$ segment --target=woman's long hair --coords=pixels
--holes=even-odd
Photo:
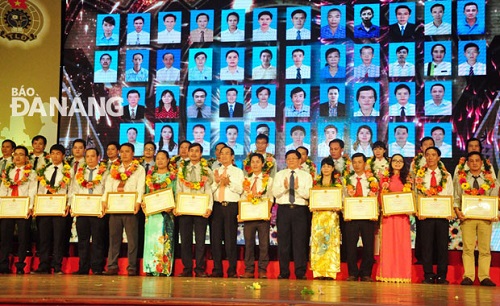
[[[171,90],[167,89],[162,92],[159,102],[158,100],[160,111],[163,107],[163,103],[164,104],[162,99],[167,93],[171,95],[172,99],[171,107],[173,112],[177,112],[178,110],[176,103],[177,103],[176,100],[174,93]]]
[[[173,128],[169,125],[164,125],[166,126],[163,126],[160,132],[160,139],[159,144],[158,146],[160,151],[163,148],[164,144],[163,138],[161,135],[163,131],[165,128],[169,128],[172,134],[172,136],[168,144],[168,151],[172,152],[176,145],[177,145],[175,141],[174,140],[174,132]]]
[[[356,152],[361,143],[358,136],[361,130],[361,129],[365,129],[369,131],[370,133],[370,138],[369,142],[370,148],[372,145],[373,132],[370,126],[366,125],[361,125],[360,127],[359,125],[356,135],[356,140],[353,145],[354,152],[355,150]]]
[[[389,165],[389,178],[391,178],[394,174],[394,170],[392,166],[392,160],[394,156],[398,156],[402,158],[403,160],[403,167],[400,171],[400,174],[399,174],[401,182],[404,184],[406,183],[409,173],[409,167],[406,162],[404,158],[401,154],[394,154],[391,158]]]

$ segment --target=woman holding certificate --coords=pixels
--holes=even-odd
[[[411,283],[411,277],[412,259],[410,225],[409,216],[406,214],[398,214],[396,215],[383,216],[381,222],[381,233],[380,262],[376,278],[378,281],[389,282],[396,282]],[[409,175],[409,169],[404,160],[403,156],[399,154],[394,154],[390,160],[388,175],[381,177],[381,190],[382,194],[394,192],[409,192],[413,189]]]
[[[336,210],[326,210],[324,211],[313,211],[312,215],[311,238],[311,246],[310,263],[314,278],[317,279],[331,280],[336,278],[337,273],[340,272],[340,235],[339,216]],[[324,158],[321,163],[321,173],[318,179],[314,181],[314,187],[342,187],[339,173],[335,171],[333,159],[329,158]]]
[[[149,215],[146,220],[145,227],[144,253],[143,256],[143,269],[146,274],[158,276],[160,275],[169,276],[172,271],[174,259],[174,216],[173,216],[172,208],[165,211]],[[175,174],[169,171],[169,156],[168,152],[164,150],[159,150],[155,158],[155,166],[146,174],[146,194],[147,194],[170,188],[175,191]],[[143,204],[143,209],[146,210],[146,204]]]

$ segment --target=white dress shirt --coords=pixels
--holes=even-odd
[[[213,182],[213,173],[211,169],[207,168],[207,174],[208,178],[203,187],[197,190],[189,188],[182,183],[180,179],[177,179],[177,184],[176,189],[178,194],[180,193],[203,194],[209,194],[209,204],[208,209],[213,211],[213,194],[211,186]],[[194,181],[198,182],[201,181],[201,165],[199,162],[194,165],[190,162],[186,162],[187,168],[185,180],[190,181],[190,175],[192,167],[194,166],[194,170],[196,178]],[[183,171],[180,168],[179,171]]]
[[[64,176],[63,175],[63,171],[64,163],[60,163],[62,164],[57,165],[57,172],[55,182],[55,186],[58,186],[62,180]],[[45,173],[44,173],[47,185],[50,183],[50,180],[55,169],[56,165],[52,164],[46,168]],[[56,194],[67,194],[69,190],[71,184],[71,180],[68,184],[66,184],[65,188],[61,188],[58,190]],[[48,189],[44,186],[41,185],[43,184],[39,184],[38,189],[38,194],[47,194]],[[70,177],[73,178],[74,174],[74,172],[72,168],[70,171]]]
[[[69,206],[71,206],[73,201],[73,196],[77,194],[90,194],[89,189],[81,186],[76,179],[76,173],[74,178],[73,177],[71,185],[69,192]],[[99,184],[93,186],[92,190],[92,194],[96,195],[100,195],[104,194],[105,188],[105,183],[109,174],[107,170],[102,175],[101,174],[102,178]],[[86,166],[84,170],[83,175],[84,175],[84,179],[88,181],[90,172],[90,167]],[[98,174],[99,168],[99,163],[94,169],[93,173],[92,180],[94,180]]]
[[[451,101],[445,100],[443,99],[439,105],[435,104],[433,100],[431,99],[426,101],[425,102],[425,107],[424,111],[426,116],[439,115],[451,115],[452,113],[452,105]]]
[[[389,147],[389,155],[391,156],[395,154],[400,154],[404,156],[405,157],[414,157],[415,155],[415,146],[414,144],[407,141],[402,147],[396,142],[391,143]]]
[[[212,184],[212,188],[214,200],[219,202],[224,201],[233,202],[237,202],[240,200],[243,189],[242,184],[244,180],[244,175],[242,170],[232,165],[225,166],[223,165],[214,171],[214,176],[218,175],[221,176],[225,169],[226,175],[229,179],[229,184],[224,189],[224,198],[220,200],[219,195],[220,183],[216,183],[215,180]]]
[[[165,82],[178,82],[180,79],[180,70],[174,67],[167,68],[165,67],[160,69],[157,72],[156,79],[160,82],[164,83]]]
[[[263,182],[263,174],[262,171],[259,175],[251,174],[251,176],[247,178],[250,183],[250,191],[255,181],[257,193],[258,192],[262,192],[263,190],[262,186]],[[266,192],[262,195],[263,198],[267,198],[272,201],[272,195],[273,181],[272,176],[268,178],[267,188]],[[243,200],[247,200],[248,198],[248,194],[245,190],[240,198]],[[257,178],[257,180],[254,179]]]
[[[277,30],[272,28],[270,28],[265,32],[259,28],[254,30],[253,31],[253,38],[252,36],[253,41],[263,41],[276,40],[277,38]]]
[[[294,27],[291,28],[286,30],[286,40],[297,40],[297,32],[300,31],[300,40],[306,40],[311,39],[311,31],[305,28],[299,29],[297,29]]]
[[[300,69],[301,80],[302,79],[309,79],[311,76],[311,70],[310,66],[304,65],[304,64],[299,67],[298,67],[294,65],[291,66],[286,69],[286,79],[296,79],[297,73],[297,69],[301,68]]]
[[[166,28],[165,30],[158,33],[158,43],[180,43],[181,41],[181,32],[174,30],[176,29],[171,29],[173,30],[169,32]]]
[[[230,32],[230,30],[228,29],[226,30],[221,32],[221,41],[224,42],[231,42],[244,41],[244,31],[240,29],[236,29],[234,32]]]
[[[141,32],[138,32],[134,31],[130,33],[127,34],[127,45],[137,45],[135,44],[142,45],[148,45],[150,42],[150,34],[147,32],[141,30]],[[139,43],[136,42],[139,41]]]
[[[18,196],[29,196],[29,208],[32,209],[34,205],[35,196],[37,193],[37,186],[38,184],[36,172],[33,170],[31,170],[27,181],[20,185],[18,185]],[[19,176],[19,180],[23,179],[25,166],[21,167],[16,167],[11,170],[8,174],[11,181],[13,181],[16,174],[17,169],[20,169]],[[8,187],[1,183],[0,190],[0,196],[12,196],[12,188]]]
[[[360,181],[361,185],[363,194],[363,198],[364,197],[368,196],[369,190],[370,192],[368,180],[365,173],[364,175],[364,173],[360,176],[356,174],[355,174],[350,177],[350,182],[347,182],[347,183],[352,185],[356,188],[358,180],[357,179],[358,177],[362,179]],[[347,193],[347,188],[344,188],[344,192],[346,197],[347,197],[351,196]]]
[[[138,203],[142,202],[143,197],[145,189],[145,170],[139,163],[135,172],[128,178],[123,187],[124,192],[137,192],[137,197],[136,202]],[[105,190],[102,200],[104,203],[107,199],[107,192],[118,192],[118,187],[121,181],[113,178],[111,175],[108,175],[105,182]],[[124,167],[123,163],[118,167],[118,172],[122,173],[129,169]]]
[[[299,188],[295,190],[295,202],[292,204],[308,206],[309,192],[310,188],[312,188],[312,179],[311,175],[307,172],[298,168],[294,170],[294,177],[296,182],[298,181]],[[273,186],[272,191],[273,196],[276,198],[276,203],[280,205],[290,205],[289,196],[289,189],[295,186],[289,186],[289,188],[285,188],[284,183],[285,179],[288,183],[289,181],[292,170],[287,168],[278,172],[275,177]]]
[[[435,172],[436,182],[439,186],[442,176],[442,174],[437,167],[435,170],[427,169],[424,176],[424,185],[428,190],[431,186],[431,183],[430,185],[432,175],[432,171],[436,171]],[[453,196],[454,193],[452,177],[451,176],[447,171],[443,174],[447,176],[447,181],[441,192],[438,193],[438,195],[449,195]],[[425,196],[419,193],[418,193],[419,196]]]

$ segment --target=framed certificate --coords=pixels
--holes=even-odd
[[[146,210],[145,215],[149,216],[149,215],[164,211],[171,208],[175,208],[175,202],[173,192],[171,188],[163,190],[157,192],[151,193],[144,196],[144,202],[146,206]]]
[[[466,218],[471,219],[481,219],[490,220],[497,217],[498,205],[498,197],[494,196],[480,196],[462,195],[462,211]]]
[[[241,222],[247,221],[262,220],[270,220],[270,213],[272,202],[267,198],[262,198],[258,203],[254,204],[249,201],[239,201],[239,209],[238,213],[239,217],[238,221]]]
[[[378,204],[377,197],[345,197],[344,200],[344,219],[353,220],[372,220],[378,218]]]
[[[418,197],[418,213],[420,217],[433,218],[448,218],[453,216],[453,200],[452,196],[434,196],[430,197]]]
[[[66,211],[67,195],[65,194],[37,194],[35,198],[34,213],[33,211],[34,216],[64,216]]]
[[[382,205],[383,215],[386,216],[402,214],[410,214],[415,213],[415,205],[414,196],[413,192],[395,192],[382,195]]]
[[[73,200],[71,206],[72,216],[100,216],[102,213],[102,195],[86,194],[77,194],[73,196]]]
[[[30,197],[0,197],[0,218],[27,218],[29,207]]]
[[[106,213],[111,214],[132,214],[134,213],[137,197],[137,192],[109,192],[107,195],[107,208]]]
[[[202,216],[206,214],[207,209],[209,205],[210,197],[208,194],[199,194],[183,193],[179,193],[177,199],[176,213],[183,215],[187,215]]]
[[[335,187],[320,187],[318,188],[311,188],[310,191],[309,206],[310,210],[325,210],[342,209],[342,189]]]

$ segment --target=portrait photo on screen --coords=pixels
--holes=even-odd
[[[211,136],[210,123],[208,122],[201,122],[198,121],[194,122],[188,122],[186,130],[186,139],[193,143],[198,143],[202,145],[203,149],[202,156],[209,156],[211,148],[210,147],[210,134]]]
[[[252,118],[274,118],[276,115],[276,85],[272,84],[253,84],[251,91],[251,109],[249,115]]]
[[[277,8],[259,8],[253,10],[253,22],[252,41],[276,41],[277,39],[278,12]]]
[[[320,86],[320,98],[319,115],[323,117],[345,117],[347,112],[347,108],[345,92],[345,85],[342,83],[321,83]]]
[[[369,123],[350,123],[350,154],[351,156],[356,153],[363,153],[367,157],[373,156],[372,147],[373,143],[377,141],[377,125],[374,121]]]
[[[391,42],[410,42],[415,41],[415,32],[417,28],[415,22],[416,18],[415,17],[415,2],[406,2],[402,3],[389,3],[389,38]]]
[[[244,155],[244,123],[241,121],[234,121],[230,122],[220,122],[219,141],[215,142],[224,142],[227,146],[231,147],[236,155]]]
[[[194,118],[199,119],[207,119],[212,118],[212,112],[211,108],[212,104],[212,90],[211,86],[201,86],[190,84],[192,85],[188,86],[186,97],[186,117],[190,119]]]
[[[134,14],[127,14],[127,36],[126,45],[149,45],[150,43],[151,14],[147,13],[138,13]]]
[[[450,35],[452,27],[452,0],[441,0],[439,1],[429,1],[425,2],[425,24],[424,33],[426,36],[439,35]]]
[[[411,116],[415,116],[416,112],[416,103],[415,99],[416,95],[415,82],[389,82],[389,116],[397,116],[402,117]]]
[[[380,77],[380,44],[354,44],[354,78],[375,78]]]
[[[432,137],[434,141],[436,147],[440,149],[441,153],[441,158],[452,158],[452,143],[453,139],[452,130],[452,124],[448,122],[441,122],[439,123],[424,123],[424,135]]]
[[[118,56],[118,51],[113,51],[95,51],[94,64],[94,83],[113,83],[117,82]]]
[[[320,35],[322,39],[341,39],[346,37],[346,26],[345,28],[346,20],[346,5],[328,5],[321,7],[321,22]]]
[[[457,2],[456,18],[457,22],[457,35],[477,35],[485,33],[485,1],[472,1],[468,0],[464,1],[462,0]]]
[[[452,85],[451,81],[426,81],[424,89],[425,93],[425,103],[424,110],[425,116],[450,116],[452,113]]]
[[[278,56],[277,47],[269,46],[264,47],[254,47],[252,51],[252,78],[255,80],[275,80],[277,76],[277,66]]]
[[[311,6],[294,6],[292,7],[287,7],[286,14],[286,40],[311,40]]]
[[[156,88],[155,119],[174,119],[179,118],[180,110],[179,111],[180,99],[180,90],[178,86],[159,86]]]
[[[141,123],[120,123],[119,142],[120,144],[127,143],[131,143],[134,147],[134,156],[143,156],[144,152],[145,130],[145,125]]]
[[[97,14],[96,31],[96,46],[119,46],[120,15],[118,14]]]
[[[219,95],[220,96],[219,107],[219,117],[226,118],[240,118],[244,116],[245,109],[244,106],[244,85],[221,85]]]
[[[243,81],[245,73],[244,65],[245,61],[245,48],[221,48],[221,59],[220,66],[221,64],[220,75],[220,79],[230,81]]]
[[[190,48],[189,52],[188,77],[188,81],[212,81],[212,70],[213,50],[210,48]]]
[[[376,38],[380,36],[380,4],[354,4],[354,38]]]
[[[320,77],[323,79],[342,78],[346,78],[346,49],[345,45],[321,45],[321,51],[322,59],[320,65]]]
[[[405,43],[389,43],[389,77],[411,77],[415,76],[415,43],[411,42]]]
[[[245,9],[235,9],[233,10],[221,10],[221,42],[240,42],[245,40]]]
[[[168,152],[170,157],[178,154],[178,145],[179,127],[179,123],[175,122],[171,122],[167,123],[155,123],[155,135],[154,139],[157,149],[157,151],[164,150]]]
[[[267,145],[266,151],[267,153],[276,154],[275,148],[276,136],[275,122],[269,121],[271,122],[263,121],[252,121],[250,124],[250,151],[255,153],[256,149],[256,137],[261,134],[268,136],[269,140],[268,147]]]
[[[170,11],[168,12],[159,12],[158,17],[158,37],[157,42],[160,44],[164,44],[181,43],[182,21],[182,12],[178,11]]]
[[[396,154],[400,154],[406,157],[414,157],[416,153],[415,152],[415,123],[410,123],[394,122],[388,124],[388,129],[387,133],[388,137],[388,152],[389,156]]]
[[[286,46],[286,70],[285,74],[287,79],[298,79],[296,80],[305,79],[311,79],[311,46],[305,45],[307,46]]]
[[[452,76],[452,67],[451,63],[452,59],[452,41],[440,41],[438,42],[424,42],[424,75],[429,77],[432,76]]]
[[[486,40],[465,41],[461,40],[458,46],[458,76],[465,76],[486,75]]]
[[[338,139],[343,139],[344,135],[344,128],[345,122],[321,122],[323,123],[318,123],[317,132],[318,145],[317,146],[317,157],[322,158],[330,156],[330,149],[329,144],[331,140]]]
[[[126,55],[126,61],[125,68],[126,66],[125,77],[125,82],[147,82],[149,79],[149,73],[148,69],[149,65],[149,50],[139,50],[133,49],[135,50],[127,50]]]
[[[310,138],[311,124],[308,122],[286,122],[285,129],[285,152],[290,150],[294,150],[301,146],[306,147],[309,151],[311,150],[310,145]]]
[[[371,117],[380,116],[380,105],[379,101],[380,93],[380,87],[379,83],[354,83],[354,100],[352,104],[353,108],[352,107],[354,117]]]
[[[144,119],[146,110],[145,97],[145,87],[125,87],[122,89],[123,107],[123,112],[122,119],[127,120],[140,120]]]
[[[181,55],[181,49],[168,49],[166,50],[157,50],[156,70],[157,68],[156,77],[156,81],[159,83],[174,83],[180,81]]]
[[[286,84],[285,89],[285,118],[298,117],[310,117],[310,84]]]
[[[214,10],[191,10],[190,13],[190,42],[213,42],[214,30]]]

